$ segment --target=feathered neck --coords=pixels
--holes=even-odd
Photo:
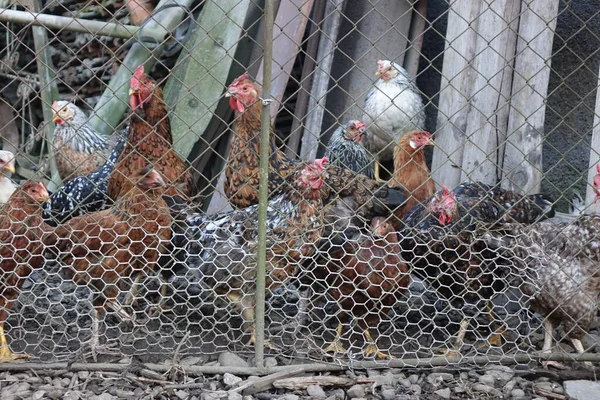
[[[249,107],[242,113],[236,112],[237,119],[235,133],[239,136],[241,136],[247,140],[259,137],[261,128],[261,121],[262,105],[260,101],[257,101]],[[243,127],[243,130],[238,128]]]
[[[129,141],[136,143],[143,139],[148,135],[147,128],[153,128],[157,134],[166,140],[171,144],[173,142],[170,122],[166,105],[164,102],[162,90],[158,87],[155,87],[149,101],[144,104],[144,108],[138,108],[131,114],[130,124],[133,128],[129,129]],[[137,130],[134,125],[138,127]],[[140,127],[146,127],[146,129]]]
[[[162,197],[165,191],[165,188],[143,190],[136,186],[131,187],[125,195],[120,197],[115,203],[113,207],[113,212],[123,217],[125,215],[139,215],[148,211],[148,206],[149,202],[155,206],[152,212],[156,214],[156,210],[165,208],[169,214],[167,206]]]
[[[398,146],[395,150],[394,155],[394,171],[398,171],[403,169],[407,167],[410,163],[414,163],[420,165],[425,165],[424,147],[414,148],[411,146],[410,141],[412,137],[411,135],[405,135],[399,140]]]
[[[64,144],[78,152],[90,154],[94,153],[100,150],[106,149],[108,145],[106,137],[100,134],[89,124],[86,116],[83,113],[75,112],[72,120],[56,126],[54,133],[55,137],[61,138]]]
[[[35,216],[39,215],[41,218],[42,210],[41,205],[26,194],[22,192],[11,197],[10,201],[3,206],[0,212],[5,215],[9,215],[12,221],[22,221],[31,216]]]

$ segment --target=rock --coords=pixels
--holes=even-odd
[[[89,397],[89,400],[117,400],[117,397],[110,395],[112,394],[106,393],[105,393],[98,395]]]
[[[229,386],[233,386],[242,381],[243,379],[239,377],[229,373],[225,373],[223,376],[223,381],[225,385]]]
[[[63,388],[64,386],[62,380],[59,378],[54,378],[52,383],[55,387],[59,388]]]
[[[451,393],[450,389],[448,388],[443,388],[445,389],[440,389],[435,391],[434,394],[435,394],[442,398],[447,400],[450,399]]]
[[[413,374],[408,377],[408,378],[412,384],[415,384],[419,382],[420,376],[416,374]]]
[[[218,361],[221,366],[236,367],[249,367],[248,363],[243,359],[237,355],[233,353],[228,352],[224,352],[219,355]]]
[[[426,379],[429,384],[435,387],[436,387],[440,385],[445,381],[449,381],[449,380],[453,379],[453,375],[449,373],[432,373],[428,375]]]
[[[360,398],[365,396],[365,390],[363,386],[361,385],[355,385],[351,387],[345,392],[350,399],[355,398]]]
[[[317,385],[309,385],[306,390],[311,399],[312,398],[318,399],[317,398],[323,399],[327,397],[324,391],[321,386]]]
[[[376,387],[386,385],[390,386],[394,386],[396,381],[395,377],[391,372],[387,372],[386,374],[373,376],[372,378],[376,383]]]
[[[239,393],[235,392],[230,392],[228,395],[227,400],[243,400],[243,396]]]
[[[513,378],[505,384],[502,390],[505,395],[509,395],[512,390],[514,389],[517,384],[518,380],[515,378]]]
[[[381,391],[381,396],[383,400],[393,400],[396,398],[396,394],[394,389],[385,389]]]
[[[287,394],[279,398],[281,400],[299,400],[299,396],[292,394]]]
[[[501,366],[492,366],[484,373],[488,376],[493,376],[498,386],[503,386],[513,378],[515,374],[509,367]]]
[[[491,386],[485,384],[479,383],[474,383],[471,387],[473,391],[487,393],[491,395],[499,397],[502,396],[502,391],[498,390]]]
[[[88,378],[90,374],[90,372],[88,371],[79,371],[77,372],[79,379],[80,379],[84,380]]]
[[[39,390],[35,392],[34,392],[32,396],[32,400],[39,400],[43,398],[46,393],[47,392],[43,390]]]
[[[65,396],[64,398],[66,398],[66,395],[64,390],[56,389],[54,390],[49,391],[46,393],[46,397],[50,398],[52,400],[58,400],[63,398],[63,393]]]
[[[521,389],[513,389],[510,393],[510,397],[513,399],[521,399],[525,398],[525,392]]]
[[[399,381],[400,384],[406,388],[410,388],[412,385],[412,381],[411,383],[410,379],[403,379]]]
[[[205,360],[206,359],[202,357],[192,356],[191,356],[183,358],[180,362],[182,366],[189,366],[198,365],[202,364]]]
[[[343,400],[346,398],[346,394],[344,390],[342,389],[337,389],[329,392],[330,395],[328,399],[334,400],[330,398],[335,397],[335,399],[339,400]]]
[[[273,357],[266,357],[264,360],[264,366],[268,368],[272,368],[277,366],[278,364],[277,359]]]
[[[564,381],[564,388],[565,392],[572,400],[600,400],[600,382],[587,381],[581,380],[573,380],[571,381]]]
[[[420,385],[415,384],[413,385],[412,385],[410,389],[412,393],[416,396],[420,396],[422,391],[422,389]]]
[[[493,387],[496,383],[496,380],[494,376],[490,375],[483,375],[479,377],[478,380],[481,384]]]

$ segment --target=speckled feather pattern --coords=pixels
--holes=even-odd
[[[597,313],[597,309],[600,299],[600,217],[596,216],[582,216],[573,222],[556,224],[543,221],[531,225],[517,224],[509,224],[496,231],[481,232],[491,246],[499,248],[513,263],[514,271],[526,271],[527,275],[523,280],[522,290],[534,298],[531,302],[532,309],[550,319],[554,326],[561,325],[569,338],[580,339],[589,331]]]
[[[392,160],[394,146],[406,132],[417,130],[423,130],[425,126],[425,110],[420,91],[406,70],[397,64],[393,63],[394,67],[400,72],[398,76],[388,81],[378,79],[374,86],[368,93],[365,99],[364,114],[362,121],[366,124],[372,134],[363,139],[365,147],[380,161]]]
[[[128,129],[126,129],[119,141],[104,164],[97,170],[86,176],[80,176],[73,179],[64,185],[57,191],[52,194],[51,199],[51,204],[45,209],[44,216],[46,221],[52,225],[63,223],[71,218],[88,213],[105,209],[111,205],[112,201],[107,194],[108,179],[119,156],[125,147],[126,139],[128,135]]]
[[[332,134],[327,145],[327,150],[325,156],[328,157],[331,164],[339,167],[348,169],[354,172],[360,173],[374,180],[373,158],[360,141],[359,143],[344,138],[344,131],[347,126],[340,126]]]

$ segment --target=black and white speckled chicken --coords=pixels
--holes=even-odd
[[[553,203],[544,195],[523,196],[511,191],[480,183],[462,183],[453,192],[445,187],[422,205],[417,206],[402,219],[405,227],[400,234],[403,259],[414,265],[414,272],[433,286],[441,297],[445,298],[455,308],[464,311],[467,304],[473,305],[478,310],[489,305],[489,299],[506,285],[504,274],[506,270],[497,268],[504,261],[493,251],[489,251],[483,241],[477,238],[476,231],[477,226],[485,226],[489,229],[506,223],[517,222],[528,224],[554,216]],[[461,344],[468,327],[466,317],[461,324],[457,344]],[[500,337],[494,334],[489,340],[491,344],[499,344]]]
[[[483,231],[482,235],[490,246],[495,248],[513,262],[514,271],[527,271],[520,290],[532,297],[530,304],[532,310],[544,316],[545,337],[543,351],[550,352],[553,340],[553,328],[562,324],[565,333],[578,353],[585,353],[581,339],[587,334],[596,318],[598,305],[600,301],[600,271],[597,267],[600,263],[600,216],[582,215],[574,221],[557,224],[545,221],[529,225],[516,223],[504,225],[499,230]],[[561,367],[560,363],[548,362],[545,364]]]
[[[357,172],[365,175],[374,180],[373,158],[361,143],[363,136],[368,134],[366,131],[366,125],[357,120],[350,120],[336,129],[332,134],[327,145],[327,150],[325,156],[329,158],[331,164]]]
[[[250,344],[254,344],[254,281],[257,260],[256,255],[258,243],[258,205],[209,216],[202,213],[198,213],[182,216],[183,224],[178,224],[173,242],[175,248],[184,249],[176,253],[179,258],[191,272],[202,276],[202,284],[213,289],[217,298],[233,303],[242,316],[246,324],[250,324]],[[285,191],[269,200],[267,215],[267,291],[272,292],[298,273],[302,261],[314,254],[316,250],[315,244],[321,237],[323,229],[323,206],[320,191],[327,176],[324,158],[307,165],[301,170],[289,175],[286,180],[291,190]],[[183,229],[177,232],[182,225]]]
[[[74,217],[83,215],[90,212],[99,211],[107,208],[113,203],[107,194],[107,190],[108,180],[117,160],[125,146],[128,133],[127,128],[114,148],[105,163],[97,170],[86,176],[80,176],[72,179],[51,195],[51,202],[46,208],[44,212],[44,217],[47,223],[54,226],[61,224]]]
[[[375,177],[380,181],[379,163],[392,160],[394,147],[403,135],[410,131],[422,131],[425,127],[425,110],[420,91],[415,83],[406,70],[399,65],[388,60],[379,60],[377,74],[379,78],[372,89],[368,93],[365,99],[364,114],[362,121],[367,124],[370,134],[364,137],[364,145],[376,159],[375,168]]]

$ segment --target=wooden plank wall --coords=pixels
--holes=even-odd
[[[542,149],[544,137],[544,125],[546,110],[546,102],[551,66],[552,47],[557,18],[559,0],[549,0],[542,2],[531,0],[524,0],[521,13],[513,81],[508,128],[508,134],[504,157],[502,187],[525,194],[534,194],[540,191],[543,174],[542,159]]]

